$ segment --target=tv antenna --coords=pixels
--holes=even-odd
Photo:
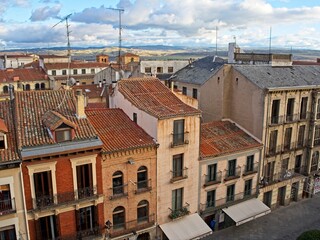
[[[119,70],[121,70],[121,62],[120,58],[121,52],[121,46],[122,38],[121,33],[122,29],[121,20],[121,15],[124,11],[124,9],[120,8],[105,8],[111,10],[118,11],[119,17],[119,41],[118,56],[119,66]]]
[[[70,26],[68,22],[68,20],[72,14],[70,14],[68,15],[63,18],[57,23],[53,26],[51,27],[53,28],[55,27],[64,21],[66,22],[67,39],[67,45],[68,55],[69,59],[71,57],[70,42],[70,35],[71,31],[69,31],[69,26]]]

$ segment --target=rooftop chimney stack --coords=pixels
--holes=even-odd
[[[11,84],[9,84],[9,92],[10,100],[14,100],[14,86]]]
[[[77,89],[76,92],[76,115],[78,119],[85,118],[86,118],[85,111],[85,96],[83,94],[81,89]]]

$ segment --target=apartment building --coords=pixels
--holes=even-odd
[[[34,61],[35,57],[34,55],[20,54],[5,54],[1,56],[0,57],[0,69],[13,68],[23,68],[25,65],[30,63]]]
[[[121,65],[126,65],[130,63],[139,63],[140,59],[139,55],[138,55],[131,53],[125,53],[120,56],[120,61]],[[117,57],[117,61],[119,64],[119,60]]]
[[[156,183],[157,173],[156,155],[157,149],[157,145],[149,135],[126,115],[121,109],[108,109],[87,109],[86,113],[90,121],[98,133],[103,142],[102,155],[102,173],[103,193],[105,197],[104,204],[104,221],[106,222],[107,232],[106,236],[110,239],[131,239],[146,240],[155,239],[156,231],[156,224],[157,187]]]
[[[75,95],[73,91],[61,90],[57,91],[45,91],[16,92],[14,103],[16,124],[17,142],[22,160],[22,169],[28,226],[30,234],[30,239],[84,238],[90,236],[91,239],[100,238],[104,224],[103,213],[103,201],[101,177],[101,160],[99,154],[102,144],[94,129],[86,117],[84,110],[84,97],[79,90]]]
[[[178,98],[164,85],[157,78],[131,78],[118,81],[110,96],[110,106],[113,108],[121,108],[127,115],[150,135],[160,145],[157,149],[157,224],[161,227],[157,229],[157,236],[162,239],[190,239],[207,235],[211,233],[211,229],[207,226],[198,214],[198,198],[196,192],[198,192],[199,157],[200,131],[200,120],[201,112],[197,109],[185,104]]]
[[[259,188],[259,168],[261,157],[262,143],[236,124],[228,120],[205,123],[201,125],[200,162],[199,185],[199,211],[207,224],[213,229],[221,229],[233,225],[237,226],[264,215],[270,213],[271,209],[257,199]]]
[[[16,145],[16,138],[14,128],[14,121],[11,100],[0,101],[0,239],[13,240],[20,239],[25,240],[29,239],[28,234],[28,229],[26,221],[25,208],[22,177],[20,165],[21,163]]]

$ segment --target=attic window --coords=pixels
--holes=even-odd
[[[6,149],[5,136],[1,134],[0,137],[0,149]]]
[[[71,132],[71,128],[67,127],[63,127],[65,128],[59,128],[55,130],[55,138],[56,142],[60,142],[71,141],[71,136],[72,136]]]

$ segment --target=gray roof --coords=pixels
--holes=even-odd
[[[199,85],[203,84],[209,79],[223,66],[225,62],[222,58],[216,57],[215,56],[215,61],[213,62],[214,57],[212,56],[208,56],[195,61],[190,65],[190,64],[175,73],[171,79],[174,81]]]
[[[320,66],[302,66],[280,67],[250,65],[233,65],[234,69],[238,71],[261,89],[265,89],[285,87],[296,87],[311,86],[320,85]]]

